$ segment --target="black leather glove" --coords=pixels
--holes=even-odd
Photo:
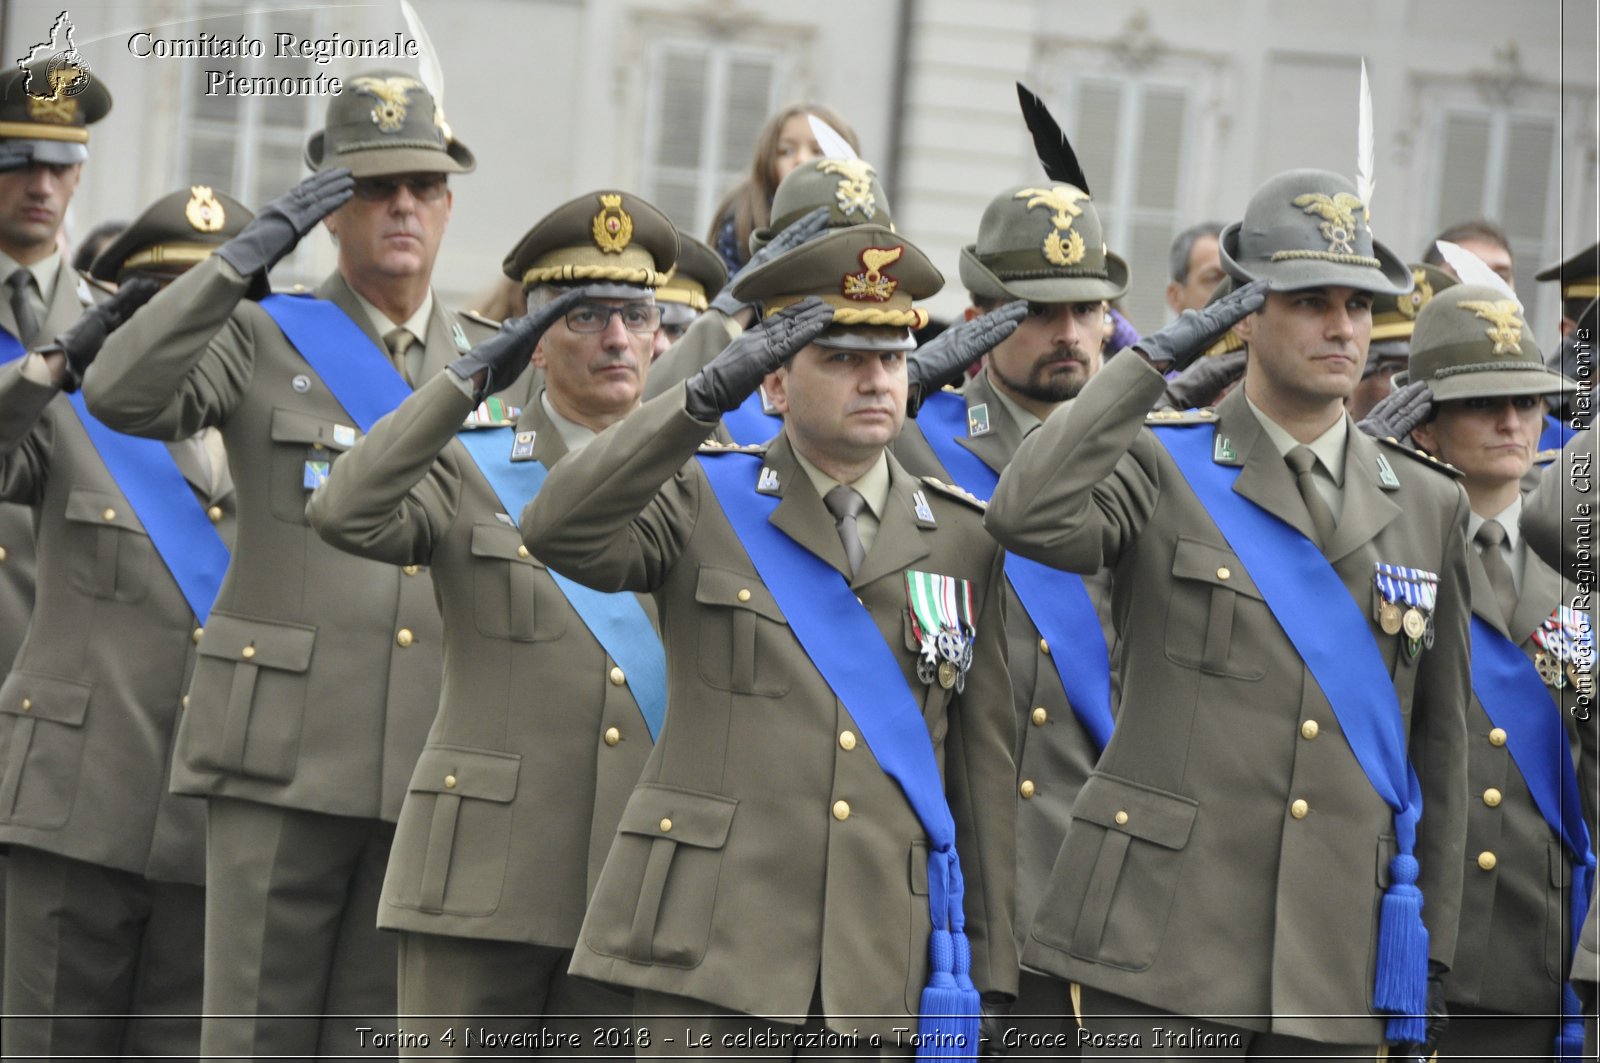
[[[1449,1023],[1449,1016],[1445,998],[1443,980],[1445,968],[1436,961],[1430,961],[1427,992],[1425,1029],[1425,1042],[1399,1042],[1390,1047],[1388,1059],[1408,1063],[1430,1063],[1437,1051],[1438,1045]]]
[[[1028,303],[1018,300],[946,329],[925,346],[918,349],[908,363],[908,413],[914,417],[924,397],[937,391],[947,383],[958,382],[967,368],[1013,332],[1028,314]]]
[[[722,414],[735,409],[757,389],[763,379],[808,344],[832,321],[833,307],[814,295],[786,308],[733,340],[705,367],[686,381],[686,411],[701,422],[718,422]]]
[[[734,283],[738,276],[765,264],[827,231],[829,214],[828,207],[819,207],[798,219],[780,232],[766,245],[752,255],[748,262],[722,289],[710,303],[710,307],[730,317],[752,305],[733,296]]]
[[[348,168],[336,168],[315,173],[263,208],[238,235],[217,250],[216,254],[246,277],[264,277],[267,271],[295,248],[298,243],[316,224],[351,198],[355,182]]]
[[[1258,280],[1240,288],[1214,303],[1197,310],[1187,310],[1177,319],[1153,334],[1144,337],[1132,348],[1141,351],[1153,364],[1169,363],[1170,369],[1183,370],[1203,354],[1223,333],[1264,304],[1268,290],[1267,281]]]
[[[542,335],[573,306],[586,297],[581,289],[574,289],[537,308],[525,316],[513,319],[503,324],[501,330],[446,366],[446,370],[476,385],[474,396],[477,402],[505,388],[525,369]]]
[[[1168,383],[1165,393],[1155,408],[1185,410],[1213,406],[1224,389],[1242,379],[1246,370],[1247,352],[1240,350],[1217,356],[1199,358]]]
[[[1357,425],[1365,434],[1378,438],[1392,438],[1409,446],[1409,434],[1418,425],[1427,420],[1433,405],[1433,398],[1426,381],[1414,381],[1392,392],[1373,407]]]
[[[1006,995],[993,991],[981,993],[978,1060],[997,1060],[1003,1057],[1007,1052],[1004,1036],[1012,1002]]]
[[[61,386],[64,391],[75,392],[81,384],[83,376],[99,352],[109,334],[128,320],[134,312],[160,290],[161,285],[150,277],[135,277],[120,286],[112,297],[89,308],[75,324],[36,352],[42,355],[61,353],[66,357]]]

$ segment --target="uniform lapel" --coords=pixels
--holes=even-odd
[[[341,275],[336,271],[325,280],[314,292],[317,297],[330,301],[339,307],[372,342],[377,349],[387,358],[387,349],[384,345],[381,336],[375,330],[369,316]]]
[[[1352,423],[1346,427],[1348,432],[1344,476],[1342,511],[1333,536],[1325,552],[1330,562],[1335,563],[1370,541],[1400,515],[1400,508],[1387,495],[1380,483],[1379,447]]]
[[[839,571],[848,580],[850,575],[848,559],[834,520],[795,457],[785,434],[780,432],[766,452],[765,463],[777,476],[780,503],[768,518],[770,522],[806,549]],[[880,528],[880,539],[884,529]]]
[[[886,507],[871,549],[866,555],[854,584],[860,585],[907,569],[931,552],[924,538],[926,528],[920,527],[914,516],[916,504],[912,496],[921,483],[904,470],[889,453],[890,485]]]
[[[426,336],[422,372],[418,385],[431,378],[464,352],[457,340],[458,333],[464,342],[465,332],[459,332],[459,326],[452,312],[447,309],[435,294]]]
[[[956,443],[975,455],[997,474],[1002,473],[1020,445],[1022,437],[1020,429],[1009,411],[997,396],[985,370],[964,391],[969,411],[978,405],[986,404],[991,432],[975,436],[965,435],[956,437]]]
[[[70,267],[63,253],[57,270],[53,294],[42,323],[38,343],[42,344],[54,338],[77,322],[86,304],[87,289],[80,291],[80,285],[86,285]]]
[[[1526,645],[1531,642],[1531,635],[1556,609],[1563,599],[1563,587],[1559,574],[1541,560],[1530,550],[1524,549],[1524,563],[1521,589],[1511,623],[1511,636],[1517,644]]]
[[[1242,389],[1236,389],[1219,404],[1215,454],[1224,455],[1213,459],[1222,464],[1243,466],[1232,490],[1293,526],[1315,542],[1315,532],[1293,476],[1281,454],[1245,402]]]
[[[522,410],[515,429],[518,433],[531,431],[536,432],[532,456],[548,470],[569,451],[558,429],[544,409],[541,390]]]

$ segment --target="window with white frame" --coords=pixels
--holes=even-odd
[[[758,133],[777,105],[784,81],[781,57],[773,50],[750,46],[683,40],[658,40],[650,49],[646,97],[650,101],[647,117],[644,195],[686,232],[702,237],[712,225],[712,212],[726,192],[748,175]]]

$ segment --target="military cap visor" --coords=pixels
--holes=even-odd
[[[910,328],[897,328],[868,326],[854,327],[833,325],[827,328],[812,341],[815,345],[825,348],[866,351],[913,351],[918,345]]]
[[[207,258],[215,248],[239,233],[254,215],[249,209],[228,195],[205,186],[195,186],[163,196],[150,206],[96,256],[88,272],[96,279],[115,282],[131,271],[179,273]]]
[[[305,161],[312,170],[347,167],[357,178],[405,173],[466,173],[475,169],[475,157],[465,145],[455,139],[428,89],[412,75],[397,71],[371,71],[350,78],[343,92],[330,99],[324,127],[309,138],[305,150]]]
[[[1535,276],[1539,282],[1559,281],[1562,300],[1589,300],[1600,297],[1600,243],[1596,243],[1561,262],[1539,271]]]

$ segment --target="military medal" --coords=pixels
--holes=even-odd
[[[939,664],[937,672],[937,678],[940,686],[945,689],[951,689],[956,683],[958,676],[958,670],[956,665],[950,661],[946,660]]]
[[[1563,689],[1569,681],[1580,696],[1591,697],[1595,689],[1593,633],[1590,614],[1560,604],[1530,636],[1538,649],[1533,660],[1540,679],[1553,689]]]
[[[912,570],[904,573],[913,633],[919,644],[918,679],[930,686],[936,683],[943,689],[964,690],[965,676],[971,665],[975,632],[971,591],[968,581],[938,574]]]
[[[1387,635],[1394,635],[1399,633],[1402,626],[1402,611],[1397,603],[1390,601],[1384,601],[1379,611],[1379,621],[1381,630]]]
[[[1406,610],[1402,618],[1402,627],[1408,639],[1415,641],[1420,641],[1426,631],[1426,620],[1422,612],[1414,607]]]
[[[1379,562],[1375,566],[1375,582],[1381,601],[1377,617],[1380,629],[1387,635],[1403,634],[1408,659],[1415,659],[1424,648],[1431,648],[1434,640],[1433,610],[1436,602],[1438,578],[1435,573]]]
[[[1554,688],[1559,688],[1565,685],[1566,680],[1560,664],[1544,651],[1540,650],[1535,654],[1534,663],[1535,669],[1541,679],[1545,684]]]

